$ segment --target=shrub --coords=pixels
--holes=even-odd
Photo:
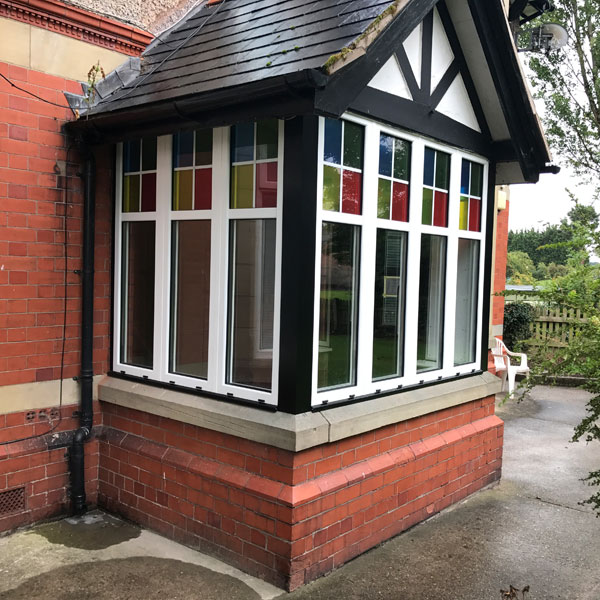
[[[530,338],[530,327],[535,317],[535,311],[531,305],[523,302],[514,302],[505,304],[504,316],[503,341],[510,350],[514,350],[519,343]]]

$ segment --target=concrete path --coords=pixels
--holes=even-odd
[[[67,519],[0,538],[0,600],[55,598],[62,600],[152,600],[156,599],[247,600],[353,599],[425,600],[500,600],[500,588],[531,586],[528,600],[600,600],[600,522],[588,508],[578,504],[591,493],[580,479],[600,465],[600,445],[570,444],[573,427],[584,413],[586,394],[576,389],[539,387],[528,401],[508,403],[497,411],[506,422],[503,478],[501,484],[476,495],[290,595],[213,559],[97,511],[79,520]]]

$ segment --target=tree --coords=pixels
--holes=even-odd
[[[534,269],[534,263],[526,252],[516,251],[507,253],[507,276],[511,282],[518,285],[534,283],[533,273]]]

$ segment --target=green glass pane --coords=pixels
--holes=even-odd
[[[423,191],[423,201],[422,220],[422,224],[429,225],[433,224],[432,223],[433,193],[432,189],[424,188]]]
[[[143,138],[142,143],[142,171],[156,170],[157,152],[157,137],[152,137],[150,138]]]
[[[278,121],[275,119],[257,121],[256,136],[256,156],[257,160],[272,159],[277,158],[278,154]]]
[[[395,140],[394,155],[394,178],[409,181],[410,157],[410,143],[397,139]]]
[[[343,162],[345,166],[362,169],[363,158],[364,136],[364,128],[360,125],[345,121],[344,126]]]
[[[134,175],[125,175],[123,179],[123,199],[122,208],[123,212],[139,212],[140,208],[140,174]]]
[[[173,210],[193,210],[193,175],[194,171],[191,168],[186,170],[178,171],[174,172],[173,185]]]
[[[248,165],[232,166],[231,193],[231,208],[253,208],[254,176],[254,165]]]
[[[460,230],[467,230],[468,226],[468,198],[461,196],[460,199],[459,227]]]
[[[391,181],[389,180],[380,178],[378,184],[378,218],[386,219],[390,219],[390,208],[391,186]]]
[[[213,132],[212,129],[196,131],[195,148],[195,166],[204,166],[213,164],[212,163]]]
[[[483,170],[483,166],[479,164],[475,163],[471,163],[471,177],[470,194],[479,198],[483,197],[482,196],[482,188]]]
[[[435,187],[442,190],[449,190],[449,177],[450,155],[438,151],[436,154],[436,164]]]
[[[323,210],[339,211],[340,207],[340,189],[341,169],[325,165],[323,167]]]

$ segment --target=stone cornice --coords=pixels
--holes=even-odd
[[[139,56],[153,38],[151,34],[135,27],[85,10],[56,0],[0,0],[0,17],[8,18],[42,28],[108,49],[132,56]]]

